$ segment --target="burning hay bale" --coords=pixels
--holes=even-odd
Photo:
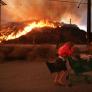
[[[82,30],[80,30],[78,26],[73,24],[64,24],[58,23],[60,24],[58,27],[58,24],[57,26],[55,22],[43,21],[32,21],[34,22],[30,22],[26,23],[28,22],[20,23],[14,23],[5,27],[4,26],[1,32],[0,30],[0,41],[3,43],[21,43],[25,44],[25,43],[27,44],[32,43],[30,44],[34,43],[32,44],[36,43],[34,44],[47,43],[52,43],[56,44],[61,42],[72,41],[75,43],[86,43],[87,39],[86,41],[86,32]]]
[[[27,22],[23,23],[11,23],[2,27],[2,31],[0,31],[0,42],[5,41],[6,41],[18,38],[24,35],[25,35],[30,32],[35,28],[39,28],[48,27],[56,28],[55,27],[54,23],[52,23],[48,21],[42,21],[36,22],[38,21],[32,21],[34,22],[26,23]]]

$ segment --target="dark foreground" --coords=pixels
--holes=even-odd
[[[0,63],[0,92],[92,92],[92,84],[88,84],[84,82],[78,83],[77,84],[72,86],[73,87],[64,87],[58,86],[53,84],[53,81],[51,75],[48,70],[46,64],[44,62],[40,62],[39,60],[39,62],[35,61],[35,62],[17,61],[13,61],[15,62],[8,62]]]

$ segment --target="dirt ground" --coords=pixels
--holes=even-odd
[[[44,61],[42,62],[41,60],[37,60],[33,62],[27,61],[16,61],[6,62],[0,63],[0,92],[92,92],[92,84],[88,84],[83,81],[83,82],[76,83],[76,84],[71,87],[66,87],[58,86],[54,84],[50,73]]]

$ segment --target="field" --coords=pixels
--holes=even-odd
[[[55,57],[56,45],[49,45],[44,44],[43,46],[41,45],[17,45],[13,44],[15,45],[6,45],[0,46],[0,92],[91,92],[92,90],[92,84],[88,84],[83,80],[76,83],[71,87],[66,87],[58,86],[53,83],[53,77],[50,73],[47,67],[45,62],[52,56]],[[92,72],[88,73],[91,75],[92,75]],[[85,49],[85,46],[84,47]]]

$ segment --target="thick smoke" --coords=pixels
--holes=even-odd
[[[67,19],[71,18],[73,23],[77,23],[84,24],[85,26],[86,22],[86,9],[87,5],[82,5],[81,3],[80,8],[77,8],[78,4],[67,3],[61,2],[63,0],[2,0],[8,4],[6,6],[2,6],[2,22],[17,21],[24,21],[28,20],[41,19],[47,19],[56,21],[60,21],[63,17],[65,18],[69,18]],[[72,2],[77,1],[77,2],[81,0],[66,0]],[[88,0],[83,0],[83,2],[85,2]]]

